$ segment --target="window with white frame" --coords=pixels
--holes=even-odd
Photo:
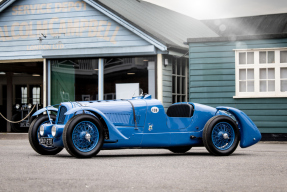
[[[175,58],[177,59],[173,59],[172,68],[172,103],[183,102],[187,102],[188,100],[188,77],[188,60],[184,58]]]
[[[253,50],[235,50],[235,54],[236,84],[236,94],[233,98],[241,98],[264,97],[287,97],[287,48],[285,49],[261,49]]]

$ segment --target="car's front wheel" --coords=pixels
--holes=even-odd
[[[239,141],[239,132],[238,127],[235,121],[229,117],[221,115],[219,116],[215,116],[213,117],[206,123],[204,128],[202,137],[204,145],[209,152],[214,155],[221,156],[226,156],[232,154],[236,149],[238,145]]]
[[[54,155],[60,152],[63,148],[59,147],[48,146],[43,144],[40,144],[40,137],[41,139],[40,132],[40,126],[43,124],[51,124],[47,115],[43,115],[41,116],[40,116],[35,119],[34,119],[29,128],[28,137],[29,135],[29,140],[30,144],[35,151],[40,154],[45,155]],[[56,117],[55,115],[50,115],[50,117],[53,121],[57,118]]]
[[[91,115],[84,114],[75,116],[69,120],[65,126],[63,133],[63,142],[66,149],[71,155],[80,158],[89,158],[95,156],[100,150],[103,144],[104,140],[104,134],[103,127],[100,121],[95,117]]]

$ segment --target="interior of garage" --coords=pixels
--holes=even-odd
[[[0,63],[0,111],[3,116],[10,120],[16,121],[21,119],[27,115],[34,105],[37,105],[37,109],[43,102],[43,62],[26,62],[24,63]],[[14,124],[8,123],[4,118],[0,117],[0,132],[27,132],[28,128],[28,121],[22,123]]]

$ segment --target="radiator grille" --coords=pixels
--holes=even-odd
[[[67,108],[63,106],[61,106],[59,112],[58,120],[57,124],[64,124],[64,121],[66,116],[63,114],[67,112]]]

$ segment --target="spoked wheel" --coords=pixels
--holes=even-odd
[[[48,146],[40,144],[40,137],[41,139],[40,132],[40,126],[43,124],[50,124],[49,119],[47,115],[43,115],[45,116],[36,117],[38,118],[34,119],[30,126],[28,135],[30,144],[35,151],[40,154],[45,155],[54,155],[60,152],[63,148],[59,147]],[[53,120],[53,122],[56,118],[55,115],[50,115],[50,116]]]
[[[215,116],[209,120],[206,124],[203,131],[203,142],[206,148],[211,154],[221,156],[226,156],[232,154],[236,149],[238,145],[239,141],[239,131],[237,125],[235,121],[229,117],[225,116]]]
[[[104,140],[104,133],[103,128],[100,122],[96,117],[89,115],[78,115],[70,119],[65,126],[63,134],[63,142],[66,149],[71,155],[80,158],[87,158],[95,156],[100,150],[103,144]]]
[[[180,147],[174,147],[168,148],[171,152],[176,153],[185,153],[191,149],[193,147],[189,146],[182,146]]]

